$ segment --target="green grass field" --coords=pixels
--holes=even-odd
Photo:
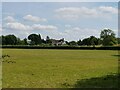
[[[2,80],[3,80],[2,84],[3,88],[65,88],[90,87],[117,87],[117,79],[115,73],[117,73],[118,65],[118,51],[108,50],[59,50],[31,49],[3,49],[3,55],[8,55],[11,57],[5,57],[3,61],[3,76]]]
[[[2,89],[2,63],[0,61],[0,89]]]

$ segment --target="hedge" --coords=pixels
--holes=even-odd
[[[120,50],[120,47],[118,46],[110,46],[102,47],[104,46],[99,47],[95,47],[83,46],[78,47],[80,46],[32,46],[28,45],[24,46],[20,45],[2,45],[4,46],[0,46],[0,48],[6,48],[19,49],[73,49],[80,50],[78,49],[85,50]]]

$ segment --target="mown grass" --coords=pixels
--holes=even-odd
[[[3,88],[65,88],[84,87],[90,87],[90,85],[89,83],[89,85],[85,83],[81,84],[81,81],[90,79],[91,81],[92,84],[94,81],[92,82],[92,78],[99,78],[107,75],[111,75],[118,72],[118,59],[117,54],[118,56],[118,51],[108,50],[57,50],[31,49],[3,49],[3,55],[6,54],[10,56],[8,59],[8,57],[4,58],[3,67],[3,79],[2,85],[3,83]],[[103,84],[105,84],[104,87],[108,87],[112,84],[114,85],[111,87],[117,87],[117,82],[113,82],[114,80],[111,82],[107,82]],[[100,85],[95,85],[95,82],[91,87],[103,87]],[[15,63],[10,62],[10,61],[14,61]],[[105,79],[101,79],[99,80],[103,80]]]
[[[2,87],[2,63],[0,61],[0,90]]]

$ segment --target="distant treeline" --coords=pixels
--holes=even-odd
[[[95,36],[91,36],[87,38],[82,39],[84,40],[72,41],[64,41],[64,44],[60,45],[61,46],[94,46],[92,47],[99,46],[108,46],[119,45],[120,43],[120,38],[118,38],[116,37],[114,32],[112,30],[108,29],[105,29],[101,31],[100,38],[96,38]],[[25,46],[25,44],[27,48],[27,45],[34,46],[32,45],[36,46],[40,46],[44,47],[44,46],[46,47],[53,46],[52,43],[52,39],[48,36],[46,36],[46,39],[42,39],[40,34],[31,34],[27,37],[22,40],[14,35],[8,34],[10,35],[2,36],[4,35],[0,36],[0,44],[4,46],[5,45],[14,45],[12,46],[17,45]]]

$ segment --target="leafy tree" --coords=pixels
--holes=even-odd
[[[105,29],[101,31],[100,37],[102,41],[102,44],[105,46],[111,46],[117,43],[117,41],[115,37],[115,33],[111,30],[109,29]]]
[[[22,43],[23,42],[19,39],[21,38],[17,38],[17,45],[21,45]]]
[[[85,45],[89,46],[93,45],[91,46],[100,45],[101,44],[101,40],[100,39],[95,37],[96,36],[91,36],[87,38],[86,38],[81,41],[81,45]]]
[[[5,40],[4,40],[6,45],[16,45],[17,43],[17,37],[14,35],[7,35],[6,37],[5,35]],[[3,39],[4,39],[4,38],[3,37]],[[3,42],[3,44],[4,44],[4,43]]]
[[[24,43],[24,45],[28,45],[27,39],[25,39],[27,38],[23,39]]]
[[[117,38],[117,43],[120,44],[120,38]]]
[[[115,38],[115,33],[110,29],[105,29],[101,31],[100,38],[103,39],[108,38],[106,37],[111,36]]]
[[[50,39],[49,36],[46,36],[46,41]]]
[[[35,41],[31,41],[30,44],[31,45],[36,45]]]
[[[98,42],[96,37],[94,36],[90,36],[89,43],[90,45],[94,46],[98,44],[97,42]]]
[[[46,44],[46,41],[43,39],[41,39],[41,43],[44,44]]]
[[[31,44],[34,45],[41,44],[41,37],[39,33],[39,35],[35,34],[30,34],[28,37],[29,40],[31,40]]]
[[[86,38],[82,40],[81,45],[90,45],[89,42],[89,38]]]
[[[41,44],[42,42],[41,35],[39,33],[38,38],[38,43]]]
[[[111,37],[113,36],[109,36],[104,39],[103,40],[103,45],[106,46],[111,46],[117,44],[117,42],[116,38]]]
[[[46,42],[47,44],[51,44],[52,41],[51,40],[49,36],[46,37]]]
[[[19,45],[28,45],[27,39],[26,38],[24,39],[19,41]]]
[[[66,45],[70,45],[68,41],[65,41]]]
[[[81,45],[82,43],[82,41],[80,40],[76,42],[78,43],[76,44]]]
[[[99,38],[97,38],[97,45],[101,45],[102,44],[102,40]]]
[[[71,46],[76,46],[77,44],[77,42],[75,41],[70,41],[69,44]]]
[[[5,36],[2,35],[1,38],[2,43],[1,41],[2,46],[3,45],[6,45]]]
[[[2,45],[2,37],[0,35],[0,45]]]

